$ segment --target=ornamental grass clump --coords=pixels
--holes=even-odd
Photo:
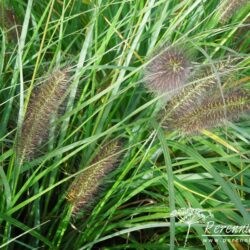
[[[49,76],[47,80],[38,87],[35,88],[32,93],[30,98],[24,120],[18,140],[17,145],[17,155],[18,159],[21,163],[27,161],[34,159],[39,147],[43,141],[47,138],[50,126],[51,120],[54,114],[56,114],[60,106],[65,99],[68,93],[69,82],[68,69],[61,70],[56,70]]]
[[[178,92],[179,92],[184,85],[187,81],[190,75],[191,68],[191,64],[189,59],[187,55],[184,50],[177,47],[170,46],[170,47],[161,49],[156,53],[154,55],[151,59],[145,70],[145,78],[146,86],[148,90],[158,95],[166,94],[166,98],[169,99]]]
[[[117,165],[121,154],[121,143],[116,140],[105,145],[91,163],[91,166],[89,167],[79,175],[76,178],[71,185],[67,194],[66,198],[72,205],[72,214],[75,215],[82,209],[90,205],[98,191],[106,175],[112,171]]]

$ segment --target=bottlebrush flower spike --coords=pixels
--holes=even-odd
[[[181,91],[176,95],[167,103],[167,107],[164,112],[165,126],[167,121],[179,119],[181,117],[185,116],[186,113],[189,112],[199,106],[204,100],[208,98],[208,96],[213,96],[214,93],[219,90],[219,86],[215,75],[211,68],[206,68],[197,74],[198,78],[194,77],[200,80],[194,83],[185,85]],[[216,70],[222,79],[228,67],[229,59],[225,62],[221,62],[215,63]]]
[[[45,82],[35,89],[31,95],[25,116],[20,136],[17,143],[17,156],[20,162],[32,160],[35,156],[37,149],[43,140],[47,137],[51,119],[56,112],[66,96],[69,83],[68,76],[68,68],[63,70],[58,70],[54,71],[51,75]]]
[[[164,117],[169,120],[169,118],[173,120],[178,119],[183,116],[186,112],[188,110],[190,111],[196,107],[201,103],[208,92],[212,92],[214,89],[216,85],[216,81],[213,77],[209,79],[205,79],[203,80],[199,83],[195,83],[187,85],[175,96],[170,100],[167,106],[168,108],[166,109]]]
[[[228,22],[229,20],[234,14],[236,12],[243,6],[246,4],[247,4],[248,0],[224,0],[224,1],[221,6],[221,10],[222,12],[220,18],[220,22],[224,24]]]
[[[156,54],[153,57],[150,63],[146,66],[145,73],[145,78],[146,86],[150,91],[160,95],[164,93],[168,93],[170,97],[171,96],[175,95],[184,85],[190,74],[190,63],[184,51],[176,47],[169,47],[171,48],[161,50]]]
[[[250,111],[250,95],[246,91],[240,90],[234,90],[224,95],[224,102],[222,97],[218,95],[215,95],[210,98],[206,99],[201,105],[190,111],[187,110],[185,115],[176,120],[166,123],[165,127],[172,128],[179,128],[182,132],[187,134],[199,131],[199,130],[208,128],[217,127],[224,124],[225,121],[230,120],[235,120],[239,118],[239,116],[246,112]]]
[[[72,204],[73,208],[72,213],[77,215],[78,211],[88,205],[96,194],[103,179],[106,175],[116,167],[119,158],[121,154],[120,149],[121,151],[121,145],[119,141],[115,141],[108,144],[102,148],[91,164],[92,166],[88,168],[83,172],[75,179],[71,185],[67,194],[66,199]]]

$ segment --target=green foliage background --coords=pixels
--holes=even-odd
[[[169,215],[172,210],[182,208],[201,208],[213,213],[215,222],[221,225],[239,225],[250,224],[250,172],[249,168],[250,132],[248,116],[235,123],[228,123],[226,127],[203,132],[194,136],[183,136],[177,131],[163,131],[153,116],[159,99],[148,93],[143,86],[143,70],[147,59],[158,45],[179,43],[193,49],[192,61],[198,66],[226,61],[229,56],[237,59],[237,63],[226,73],[229,79],[233,79],[233,85],[249,87],[250,60],[249,55],[250,32],[249,27],[249,4],[238,10],[228,22],[221,24],[220,19],[223,10],[218,0],[155,0],[107,1],[53,0],[48,1],[22,0],[2,1],[2,4],[13,7],[16,22],[22,25],[21,37],[17,42],[8,29],[0,28],[0,189],[0,248],[11,249],[183,249],[189,225]],[[31,162],[18,167],[15,162],[16,135],[21,128],[23,115],[33,88],[54,70],[67,65],[71,67],[72,83],[64,114],[53,121],[48,141],[40,157]],[[70,218],[70,209],[65,197],[68,188],[73,179],[87,167],[101,146],[112,138],[120,138],[124,143],[124,155],[117,169],[108,176],[103,187],[88,211],[81,217]],[[195,225],[190,228],[186,249],[240,249],[231,241],[216,241],[204,242],[204,225]],[[246,247],[247,243],[239,243],[241,247]]]

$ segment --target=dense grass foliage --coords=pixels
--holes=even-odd
[[[247,249],[248,243],[228,237],[224,231],[216,236],[212,230],[206,230],[207,220],[197,215],[185,216],[180,210],[191,208],[209,214],[208,219],[219,225],[241,226],[250,224],[250,122],[248,113],[242,111],[249,111],[250,33],[249,27],[250,5],[248,1],[236,0],[139,0],[48,0],[1,0],[0,17],[0,237],[0,249],[185,249]],[[156,89],[159,84],[170,84],[183,87],[178,96]],[[57,78],[54,73],[67,69],[67,85],[64,78]],[[119,141],[120,146],[101,152],[109,143]],[[166,72],[155,78],[147,75],[160,69]],[[171,50],[161,57],[156,53],[173,46],[174,56]],[[71,202],[73,196],[80,202],[75,212]],[[157,58],[170,63],[164,68]],[[210,93],[215,88],[216,96]],[[233,122],[227,119],[238,117]],[[77,179],[82,182],[77,187]]]

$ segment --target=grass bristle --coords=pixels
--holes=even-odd
[[[78,214],[79,210],[83,208],[91,203],[95,195],[99,189],[100,184],[101,184],[104,177],[111,171],[115,168],[118,162],[119,156],[120,158],[121,145],[119,141],[116,141],[109,143],[103,147],[93,161],[92,160],[91,166],[78,176],[76,178],[71,185],[68,192],[66,197],[69,202],[73,204],[73,211],[72,209],[73,214]]]
[[[47,137],[50,125],[51,118],[57,111],[60,105],[66,96],[69,83],[68,79],[68,75],[67,68],[63,70],[58,70],[54,71],[44,83],[34,89],[31,95],[25,116],[24,121],[21,132],[20,138],[18,138],[17,149],[17,156],[20,161],[28,161],[32,160],[35,156],[38,148],[43,140]]]
[[[192,133],[197,132],[202,129],[217,127],[224,124],[225,121],[230,120],[234,120],[238,119],[240,115],[250,110],[250,95],[246,91],[240,90],[234,90],[224,95],[224,100],[220,95],[215,95],[211,97],[206,99],[201,105],[190,111],[186,109],[186,113],[178,119],[170,121],[169,120],[165,127],[172,127],[170,128],[180,129],[183,133],[188,134]]]

